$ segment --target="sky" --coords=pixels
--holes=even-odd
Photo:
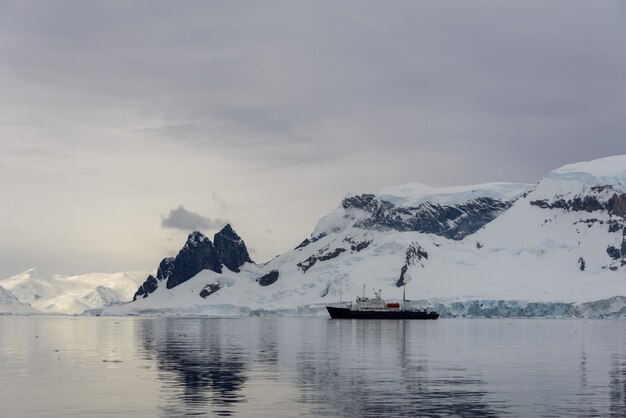
[[[626,153],[626,3],[622,1],[533,0],[513,1],[240,1],[64,1],[0,0],[0,279],[35,266],[48,273],[71,274],[155,269],[162,258],[177,253],[191,229],[200,229],[210,237],[228,221],[248,245],[253,259],[261,263],[297,245],[312,232],[317,220],[341,203],[347,193],[376,193],[385,186],[415,182],[443,186],[502,181],[534,183],[562,164]]]

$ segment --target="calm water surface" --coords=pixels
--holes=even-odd
[[[0,417],[141,417],[164,416],[321,417],[508,416],[626,416],[626,320],[495,320],[379,321],[332,320],[316,318],[85,318],[63,317],[0,317]]]

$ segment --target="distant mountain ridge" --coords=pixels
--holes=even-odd
[[[8,290],[1,286],[0,287],[0,315],[5,314],[18,314],[22,315],[27,314],[36,314],[40,312],[38,311],[28,304],[20,302],[14,294]]]
[[[6,279],[0,280],[0,285],[11,291],[19,301],[30,306],[38,312],[61,314],[79,314],[86,310],[101,309],[113,304],[129,301],[140,283],[141,278],[146,276],[144,272],[108,273],[96,273],[68,276],[44,273],[35,267],[24,272]]]

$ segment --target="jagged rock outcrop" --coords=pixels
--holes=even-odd
[[[203,233],[196,231],[190,234],[185,244],[176,257],[164,258],[159,265],[156,277],[150,275],[133,296],[133,301],[140,297],[145,298],[156,290],[162,281],[166,281],[166,288],[171,289],[190,279],[203,270],[208,270],[218,273],[222,273],[222,267],[225,266],[236,273],[245,262],[253,262],[250,258],[245,244],[228,223],[227,225],[214,236],[215,245]],[[209,296],[204,291],[205,297]],[[213,289],[212,293],[218,290]]]
[[[619,221],[615,220],[610,220],[608,223],[609,226],[608,231],[610,233],[614,233],[619,231],[622,227],[621,223]]]
[[[309,269],[315,264],[319,261],[327,261],[334,258],[338,257],[341,253],[347,252],[345,248],[338,247],[331,251],[328,251],[328,248],[323,248],[316,254],[311,256],[302,262],[297,264],[298,267],[304,272],[305,272]]]
[[[239,268],[246,262],[252,262],[249,256],[245,243],[236,233],[228,223],[225,227],[214,236],[214,246],[220,255],[223,265],[230,269],[231,271],[240,272]]]
[[[359,252],[363,250],[368,247],[371,243],[373,241],[369,240],[361,241],[355,241],[354,237],[349,236],[343,239],[343,241],[351,244],[350,247],[351,251],[355,252]]]
[[[609,256],[610,257],[615,260],[616,260],[621,258],[620,250],[616,247],[612,245],[611,245],[607,247],[606,251]]]
[[[614,193],[607,203],[607,208],[610,214],[620,216],[626,219],[626,193],[620,194]]]
[[[133,297],[133,301],[137,300],[137,298],[142,297],[146,297],[157,289],[158,285],[157,279],[154,276],[150,275],[146,280],[139,288]]]
[[[293,249],[297,250],[305,247],[312,243],[313,243],[321,239],[327,235],[323,233],[316,236],[303,240],[298,246]]]
[[[156,277],[158,280],[162,280],[168,278],[171,273],[174,267],[174,262],[175,258],[173,257],[167,257],[162,260],[158,268]]]
[[[412,243],[407,249],[405,253],[405,263],[401,269],[400,279],[396,282],[396,286],[400,287],[406,284],[405,275],[409,268],[410,267],[418,263],[420,263],[423,268],[425,266],[419,262],[423,260],[428,260],[428,255],[427,251],[422,248],[418,243]]]
[[[275,270],[272,270],[272,271],[264,275],[258,279],[257,280],[258,284],[262,286],[268,286],[274,283],[278,280],[279,275],[279,271]]]
[[[201,291],[199,293],[200,296],[204,299],[220,290],[221,288],[220,284],[216,283],[212,283],[205,285]]]
[[[626,194],[621,194],[613,193],[609,200],[603,201],[601,193],[606,191],[609,186],[600,186],[591,188],[591,194],[582,196],[578,196],[568,199],[561,198],[550,201],[547,199],[541,199],[530,201],[531,205],[539,207],[543,209],[561,209],[566,211],[581,212],[607,211],[611,215],[622,217],[626,217]]]
[[[581,211],[590,212],[602,210],[606,208],[599,200],[596,196],[587,195],[585,196],[576,196],[575,198],[566,200],[564,199],[558,199],[551,202],[547,200],[538,200],[530,201],[531,205],[539,207],[543,209],[562,209],[568,211],[574,211],[579,212]]]
[[[194,231],[188,238],[184,246],[175,258],[172,269],[167,278],[166,287],[170,289],[188,280],[203,270],[210,270],[218,273],[222,273],[222,263],[220,255],[217,251],[212,243],[205,235],[198,231]]]
[[[436,234],[450,239],[459,240],[475,232],[510,207],[512,202],[498,200],[487,197],[473,199],[458,205],[441,205],[427,202],[414,207],[397,207],[393,203],[378,199],[372,194],[364,194],[345,198],[342,203],[343,209],[361,209],[369,214],[366,218],[358,221],[355,226],[365,229],[377,230],[386,229],[401,231],[412,231]]]

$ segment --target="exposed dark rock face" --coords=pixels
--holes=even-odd
[[[372,241],[370,240],[366,241],[356,242],[351,236],[347,236],[343,241],[351,244],[350,248],[352,252],[359,252],[366,248],[370,245]]]
[[[239,272],[240,266],[247,262],[252,262],[244,242],[229,225],[227,225],[214,236],[215,246],[203,233],[196,231],[190,234],[185,244],[176,257],[169,257],[162,260],[158,268],[156,277],[150,276],[138,290],[135,295],[133,301],[140,296],[146,297],[157,289],[159,282],[166,281],[166,288],[170,289],[190,279],[203,270],[210,270],[217,273],[222,273],[223,264],[232,271]],[[205,294],[210,289],[206,288],[200,293]]]
[[[361,242],[355,243],[351,245],[351,250],[354,251],[359,252],[368,247],[371,243],[371,241],[365,241]]]
[[[319,240],[326,236],[326,233],[322,233],[318,235],[317,236],[305,239],[302,243],[297,246],[297,247],[293,249],[296,250],[306,247],[306,246]]]
[[[621,253],[622,257],[626,258],[626,228],[624,228],[623,233],[623,237],[621,247]]]
[[[405,263],[401,269],[400,277],[396,283],[396,287],[400,287],[406,284],[405,279],[405,275],[409,267],[417,263],[428,259],[428,253],[417,243],[412,243],[407,249],[405,255]],[[420,263],[423,267],[424,265]]]
[[[150,275],[146,280],[139,288],[133,297],[134,302],[138,297],[143,296],[144,299],[146,297],[157,289],[158,285],[157,279],[154,276]]]
[[[312,240],[307,238],[308,239],[303,240],[298,246],[293,249],[296,250],[303,248],[312,243]]]
[[[625,226],[620,222],[616,220],[613,219],[608,221],[609,227],[608,231],[609,233],[613,233],[617,232]]]
[[[296,265],[304,272],[311,268],[318,261],[326,261],[338,257],[342,253],[346,251],[346,249],[339,247],[332,251],[326,252],[327,248],[324,248],[319,251],[317,255],[313,255],[308,258],[302,262]]]
[[[546,209],[562,209],[568,211],[580,211],[591,212],[605,209],[605,206],[600,202],[596,196],[587,195],[583,197],[578,196],[571,200],[558,199],[550,203],[546,200],[535,200],[530,202],[531,205]]]
[[[264,275],[258,279],[257,280],[258,284],[262,286],[268,286],[274,283],[278,280],[279,275],[279,271],[275,270],[272,270],[272,271]]]
[[[347,197],[342,201],[342,205],[344,209],[355,208],[361,209],[367,212],[374,213],[380,210],[381,207],[385,206],[391,208],[395,206],[389,202],[377,200],[374,194],[362,194],[360,195]]]
[[[218,273],[222,273],[222,262],[219,254],[209,239],[198,230],[189,235],[187,242],[172,262],[173,265],[167,277],[166,287],[170,289],[188,280],[203,270],[207,269]]]
[[[626,219],[626,193],[618,195],[616,192],[609,200],[607,203],[607,206],[610,214],[620,216]]]
[[[342,253],[346,251],[346,249],[342,248],[337,248],[332,251],[327,253],[322,254],[317,257],[318,261],[326,261],[337,257]]]
[[[535,200],[530,202],[531,205],[546,209],[562,209],[568,211],[582,212],[607,211],[609,214],[624,217],[626,217],[626,194],[620,194],[614,193],[611,198],[604,202],[597,196],[593,195],[577,196],[572,199],[558,199],[551,202],[544,200]],[[591,189],[598,192],[609,186],[598,186]]]
[[[611,258],[616,260],[621,258],[620,249],[619,249],[612,245],[611,245],[607,247],[606,251],[607,253]]]
[[[223,265],[235,272],[239,272],[242,265],[247,262],[252,262],[249,256],[245,243],[235,232],[228,223],[225,227],[214,236],[214,246],[221,258]]]
[[[584,271],[586,267],[586,265],[585,261],[583,257],[580,257],[578,261],[579,265],[579,267],[580,271]]]
[[[298,267],[305,273],[310,268],[318,261],[316,256],[314,255],[311,256],[305,260],[297,264]]]
[[[484,197],[472,200],[457,206],[441,205],[426,203],[421,204],[416,207],[397,207],[392,203],[376,199],[371,193],[350,197],[343,199],[342,205],[345,209],[354,208],[360,209],[370,214],[367,218],[357,222],[356,227],[375,230],[386,229],[401,231],[413,231],[436,234],[451,239],[459,240],[475,232],[510,207],[512,203]]]
[[[171,273],[174,267],[174,262],[175,258],[173,257],[169,257],[163,259],[160,264],[157,271],[157,276],[155,277],[159,280],[162,280],[168,277]]]
[[[200,291],[199,295],[203,298],[207,298],[207,297],[221,289],[220,285],[215,283],[211,283],[204,286],[202,290]]]
[[[591,228],[595,223],[604,224],[604,221],[596,218],[591,218],[587,219],[582,219],[573,223],[576,225],[580,223],[586,224],[588,228]]]

